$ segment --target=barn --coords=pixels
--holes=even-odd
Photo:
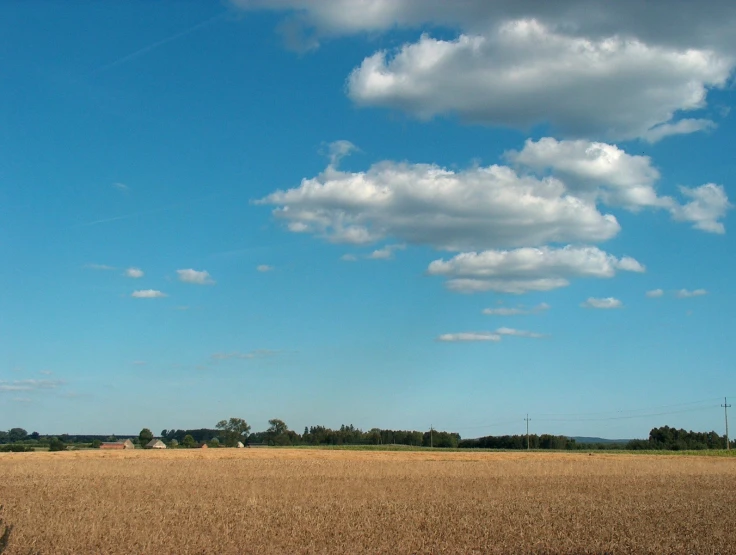
[[[207,449],[208,447],[209,446],[205,443],[204,443],[199,447],[202,449]]]
[[[165,446],[164,442],[159,439],[153,439],[145,445],[146,450],[147,449],[166,449],[166,444]]]
[[[237,448],[244,448],[244,444],[242,442],[238,441],[236,445]]]
[[[134,449],[135,447],[130,439],[125,439],[127,440],[122,440],[114,442],[102,442],[100,445],[100,449]]]

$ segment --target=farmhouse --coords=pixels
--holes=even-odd
[[[202,449],[207,449],[208,447],[209,446],[205,443],[204,443],[199,447]]]
[[[244,448],[244,444],[240,441],[238,441],[236,445],[236,448]]]
[[[130,439],[125,439],[127,440],[122,440],[114,442],[104,442],[100,444],[100,449],[134,449],[135,447]]]
[[[166,449],[166,445],[159,439],[153,439],[145,445],[146,450],[147,449]]]

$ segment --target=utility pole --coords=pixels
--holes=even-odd
[[[728,427],[728,415],[727,410],[732,406],[726,402],[728,398],[724,397],[724,404],[720,406],[724,407],[725,425],[726,450],[730,450],[729,434]]]
[[[430,447],[433,448],[433,427],[431,424],[430,429]]]
[[[526,423],[526,432],[527,446],[527,450],[531,449],[530,448],[529,431],[529,423],[530,419],[528,416],[528,412],[525,419]]]

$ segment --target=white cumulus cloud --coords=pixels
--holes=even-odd
[[[274,266],[269,265],[261,264],[263,265],[258,265],[256,269],[259,272],[264,273],[269,272],[274,270]]]
[[[542,303],[529,309],[522,307],[505,307],[489,308],[483,309],[482,313],[485,315],[498,316],[505,316],[526,315],[539,313],[550,309],[550,305],[546,303]]]
[[[403,250],[407,247],[403,244],[393,244],[391,245],[387,245],[380,249],[375,250],[366,257],[370,259],[387,260],[394,258],[394,252],[398,250]]]
[[[547,122],[564,135],[628,139],[645,136],[658,126],[671,122],[678,111],[704,108],[709,87],[724,87],[734,64],[729,58],[705,49],[680,49],[652,46],[637,39],[615,35],[599,38],[580,37],[564,34],[532,18],[508,22],[482,35],[462,34],[455,40],[439,40],[424,34],[416,43],[406,44],[395,53],[380,51],[365,59],[348,79],[348,94],[359,105],[383,106],[407,111],[424,120],[439,114],[457,114],[465,121],[525,129],[537,123]]]
[[[437,340],[443,342],[463,342],[486,341],[497,342],[501,340],[501,336],[499,334],[490,332],[462,332],[460,333],[453,333],[443,334],[438,337]]]
[[[193,269],[179,269],[177,272],[180,281],[187,283],[201,285],[213,285],[216,283],[207,271],[197,271]]]
[[[541,338],[546,337],[544,334],[523,330],[505,327],[501,327],[494,332],[502,336],[512,336],[530,338]]]
[[[367,172],[341,172],[330,166],[317,177],[303,180],[299,187],[273,193],[257,202],[277,206],[274,215],[287,222],[291,231],[312,233],[338,243],[367,244],[391,236],[413,244],[426,244],[441,250],[461,250],[546,244],[550,242],[594,242],[606,240],[616,235],[620,228],[615,216],[600,213],[593,203],[569,194],[561,180],[519,175],[511,168],[497,165],[473,168],[455,172],[435,165],[382,162],[372,166]]]
[[[679,289],[675,294],[677,298],[688,298],[702,296],[707,295],[707,291],[704,289],[689,290],[685,289]]]
[[[655,289],[646,292],[646,296],[650,298],[658,298],[663,296],[665,292],[661,289]]]
[[[140,278],[144,276],[144,272],[140,269],[135,267],[131,267],[127,269],[126,268],[125,275],[128,277],[138,279],[136,278]]]
[[[563,248],[542,247],[538,248],[523,248],[512,250],[491,250],[480,252],[469,252],[459,254],[449,260],[442,259],[431,262],[427,270],[430,275],[439,275],[448,278],[447,286],[452,290],[467,293],[490,291],[519,294],[529,291],[544,291],[567,286],[570,279],[578,277],[612,278],[618,271],[644,272],[645,268],[635,259],[628,257],[618,258],[595,247],[579,247],[567,246]]]
[[[617,309],[622,307],[623,303],[618,299],[612,297],[604,298],[595,298],[591,297],[581,304],[582,308],[605,309]]]
[[[694,228],[713,233],[721,234],[725,233],[725,225],[720,221],[732,207],[722,186],[710,183],[696,188],[680,187],[680,192],[691,200],[686,204],[673,206],[671,209],[674,219],[693,223]]]
[[[130,297],[137,298],[162,298],[167,296],[166,294],[158,290],[148,289],[146,290],[137,290],[132,293]]]

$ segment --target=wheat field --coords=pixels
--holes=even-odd
[[[206,450],[32,453],[0,453],[0,503],[6,542],[2,554],[98,554],[345,553],[736,553],[736,458],[568,453],[469,453],[340,451],[294,449]]]

